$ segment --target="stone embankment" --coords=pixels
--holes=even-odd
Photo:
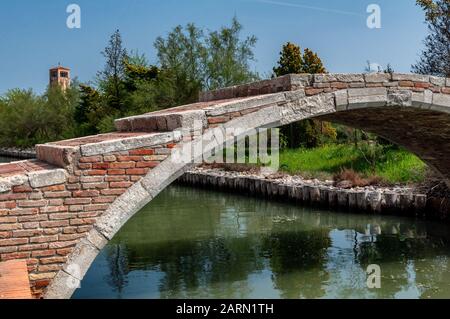
[[[345,211],[379,213],[405,214],[416,216],[429,217],[430,213],[427,195],[418,193],[408,187],[357,187],[349,189],[335,188],[332,181],[307,180],[298,176],[280,175],[265,176],[248,172],[239,172],[225,171],[220,169],[199,167],[188,172],[179,179],[180,183],[188,185],[203,187],[210,189],[225,190],[273,199],[288,200],[298,203]]]

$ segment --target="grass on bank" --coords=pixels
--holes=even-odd
[[[352,169],[358,173],[366,177],[371,177],[375,176],[380,177],[383,181],[391,184],[398,183],[416,183],[424,180],[427,166],[416,156],[402,149],[386,146],[382,150],[372,163],[362,151],[349,144],[333,144],[311,149],[287,149],[280,152],[280,170],[290,174],[299,174],[306,177],[324,179],[332,179],[333,175],[339,173],[345,168]]]

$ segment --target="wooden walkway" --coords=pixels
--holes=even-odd
[[[0,263],[0,299],[32,299],[26,261],[17,260],[13,260]]]

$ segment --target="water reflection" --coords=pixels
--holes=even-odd
[[[447,271],[450,253],[449,228],[444,225],[396,217],[340,214],[298,207],[287,204],[181,187],[171,187],[163,193],[131,220],[99,255],[82,283],[82,288],[75,293],[75,298],[441,298],[450,297],[450,276]],[[382,270],[382,289],[367,289],[366,267],[374,263],[380,265]]]

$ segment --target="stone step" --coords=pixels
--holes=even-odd
[[[227,99],[209,101],[194,103],[173,108],[157,111],[136,116],[133,116],[116,120],[115,125],[118,132],[134,132],[138,131],[143,132],[170,132],[177,129],[186,128],[192,129],[196,120],[206,126],[205,112],[204,111],[220,105],[238,101],[243,99],[235,98]]]
[[[131,149],[135,149],[178,142],[179,138],[172,132],[158,133],[136,132],[116,132],[73,139],[37,145],[36,146],[37,159],[44,162],[60,167],[64,168],[74,163],[75,156],[93,156],[105,153],[125,151]]]

